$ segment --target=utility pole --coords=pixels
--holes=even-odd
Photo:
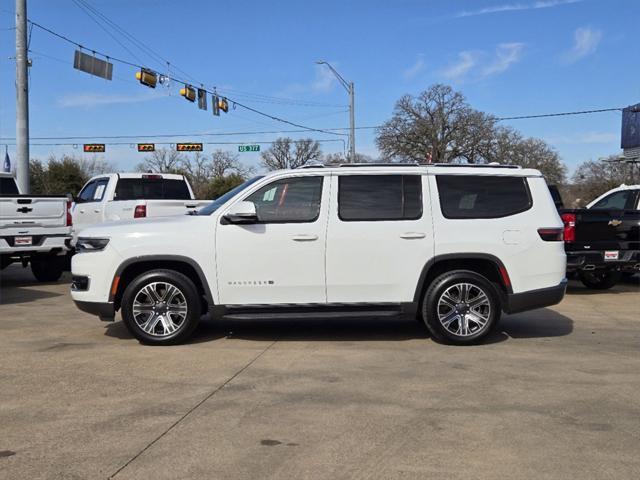
[[[354,82],[350,82],[349,85],[350,107],[350,162],[353,163],[356,161],[355,146],[355,128],[354,105]]]
[[[350,126],[349,143],[350,145],[349,162],[353,163],[356,161],[355,142],[355,134],[354,91],[354,82],[347,82],[327,61],[320,60],[315,63],[318,64],[323,64],[327,66],[335,76],[348,93],[350,101],[349,105],[350,119]]]
[[[27,24],[27,11],[26,0],[16,0],[16,67],[16,159],[16,180],[21,193],[26,194],[30,193],[29,170],[29,127],[28,94],[28,67]]]

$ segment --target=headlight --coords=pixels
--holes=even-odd
[[[83,237],[79,237],[76,244],[76,249],[80,252],[88,252],[101,251],[106,247],[109,242],[109,238],[99,238]]]

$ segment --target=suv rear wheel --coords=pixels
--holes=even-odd
[[[168,345],[180,343],[188,338],[197,326],[201,313],[201,304],[198,292],[193,282],[186,276],[178,272],[170,270],[153,270],[137,277],[126,287],[122,300],[122,318],[128,330],[142,343],[153,345]]]
[[[476,343],[489,333],[500,317],[501,307],[495,290],[491,283],[484,277],[472,271],[456,270],[441,275],[434,280],[429,287],[423,299],[422,310],[424,320],[433,337],[437,340],[449,343],[462,345]]]

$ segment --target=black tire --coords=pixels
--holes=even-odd
[[[31,269],[34,276],[39,282],[54,282],[59,280],[64,270],[65,260],[65,256],[51,255],[35,255],[30,258]]]
[[[142,343],[150,345],[171,345],[183,342],[190,337],[197,325],[201,315],[201,303],[198,291],[191,279],[181,273],[171,270],[158,269],[147,272],[138,276],[126,286],[121,303],[121,312],[124,323],[130,333]],[[169,285],[178,290],[174,297],[168,297],[175,293],[167,287],[163,290],[163,285]],[[183,318],[177,308],[187,308]],[[134,303],[136,302],[138,312],[134,314]],[[158,301],[164,292],[164,301]],[[166,330],[176,327],[172,332]],[[141,327],[147,326],[147,331]]]
[[[579,271],[579,277],[581,281],[587,288],[599,290],[606,290],[611,288],[619,282],[621,278],[621,272],[612,270],[595,270],[591,271]]]
[[[493,285],[484,277],[474,272],[465,270],[455,270],[443,274],[436,278],[430,285],[423,299],[422,308],[423,319],[434,339],[441,342],[459,345],[476,344],[489,333],[500,318],[501,308],[499,297]],[[475,301],[483,303],[469,308]],[[468,288],[466,295],[461,288]],[[485,321],[483,323],[472,319],[472,318]],[[460,287],[467,284],[471,287]]]

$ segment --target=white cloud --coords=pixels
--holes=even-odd
[[[495,5],[475,10],[467,11],[463,11],[456,14],[455,17],[466,17],[490,14],[514,11],[533,10],[538,9],[551,8],[563,5],[578,3],[584,0],[540,0],[532,3],[516,3]]]
[[[467,75],[473,67],[475,67],[478,62],[480,56],[478,52],[468,51],[463,51],[458,53],[458,61],[445,68],[442,72],[442,76],[453,81],[462,81]]]
[[[332,90],[337,82],[336,78],[329,68],[325,65],[315,65],[315,75],[313,80],[308,83],[294,83],[287,85],[282,91],[277,92],[277,96],[289,97],[293,97],[309,93],[318,94],[328,92]],[[332,65],[337,69],[337,63],[331,62]]]
[[[414,78],[423,71],[426,65],[423,54],[418,54],[416,61],[409,67],[403,71],[403,76],[406,80],[410,80]]]
[[[574,45],[569,51],[564,54],[564,60],[569,63],[577,61],[595,52],[602,38],[602,31],[593,29],[586,27],[582,27],[575,30],[574,35]]]
[[[504,72],[513,64],[519,61],[525,44],[513,42],[515,43],[504,43],[497,46],[495,59],[484,68],[482,72],[482,76],[489,76],[499,74]]]
[[[493,54],[489,54],[485,51],[480,50],[459,52],[457,61],[445,68],[440,72],[443,77],[454,82],[461,82],[468,79],[479,79],[497,75],[503,73],[516,63],[521,59],[524,47],[524,43],[513,42],[499,44]]]
[[[57,105],[64,108],[75,107],[82,107],[89,108],[99,106],[115,104],[122,104],[137,103],[162,98],[160,95],[150,93],[146,94],[129,95],[125,94],[108,94],[87,92],[81,93],[72,93],[64,95],[57,100]]]

